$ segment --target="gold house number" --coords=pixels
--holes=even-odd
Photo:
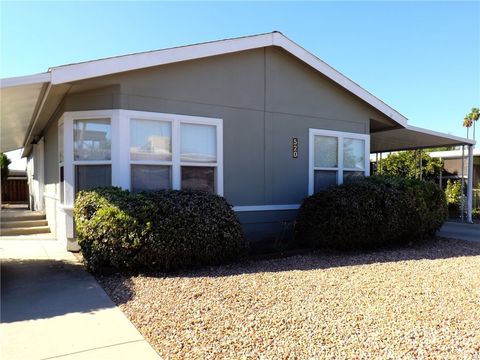
[[[293,138],[292,141],[292,157],[295,159],[299,158],[298,157],[298,138]]]

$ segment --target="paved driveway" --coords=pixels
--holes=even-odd
[[[453,222],[446,222],[442,227],[438,233],[438,235],[443,237],[471,241],[475,241],[480,242],[480,224],[473,224]]]
[[[159,357],[142,336],[110,299],[92,276],[85,272],[72,254],[63,250],[55,240],[10,240],[0,239],[1,275],[1,344],[0,358],[6,360],[53,359],[67,359],[71,360],[88,359],[158,359]]]

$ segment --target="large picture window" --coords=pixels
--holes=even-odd
[[[221,194],[222,190],[219,186],[219,156],[221,140],[221,121],[216,119],[198,118],[174,115],[149,113],[143,118],[141,112],[134,112],[130,118],[130,189],[134,192],[167,189],[179,189],[200,190]]]
[[[312,194],[333,185],[344,183],[355,177],[369,175],[369,135],[343,132],[314,129],[310,129],[310,164],[309,193]]]
[[[76,195],[79,191],[105,186],[117,186],[135,192],[169,189],[190,189],[207,191],[223,195],[223,119],[118,109],[85,111],[65,112],[58,125],[59,137],[59,165],[60,187],[63,209],[70,211],[73,207]]]

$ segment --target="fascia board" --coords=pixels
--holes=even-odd
[[[144,53],[141,53],[106,59],[52,68],[52,84],[60,84],[90,78],[161,65],[225,54],[269,46],[272,46],[272,34],[263,34],[254,36],[220,41],[187,46]]]
[[[51,72],[46,72],[42,73],[24,76],[5,78],[0,80],[0,88],[6,88],[19,86],[26,85],[30,85],[42,83],[46,83],[51,81]]]

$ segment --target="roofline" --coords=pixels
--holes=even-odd
[[[25,85],[41,82],[49,82],[54,85],[135,70],[179,62],[272,46],[280,47],[318,71],[396,122],[404,128],[407,124],[408,119],[366,90],[279,32],[272,32],[264,34],[228,39],[153,51],[132,54],[60,66],[50,68],[48,72],[40,74],[2,80],[2,87]]]
[[[26,85],[31,85],[49,82],[51,81],[51,72],[45,72],[43,73],[35,74],[31,75],[14,77],[0,79],[0,88],[6,88],[19,86]]]

